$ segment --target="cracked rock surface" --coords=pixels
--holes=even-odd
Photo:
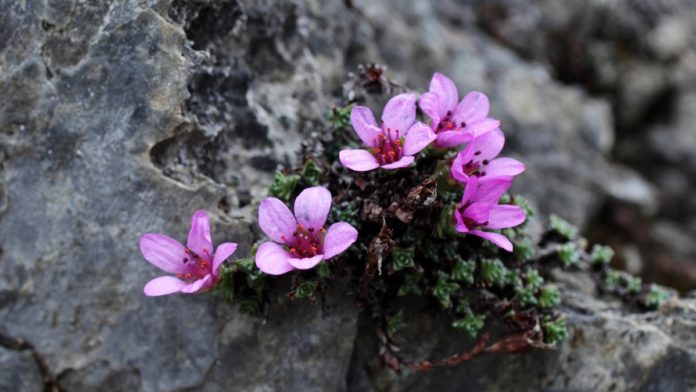
[[[192,391],[473,390],[504,390],[513,383],[521,390],[693,390],[695,309],[693,299],[675,300],[658,313],[630,314],[618,304],[595,299],[582,284],[567,290],[571,338],[557,351],[510,357],[492,357],[457,368],[400,378],[380,372],[346,289],[337,287],[328,298],[326,312],[308,303],[289,303],[279,290],[265,321],[243,315],[216,298],[201,296],[143,297],[142,286],[158,272],[142,259],[136,243],[143,232],[162,232],[183,240],[192,212],[202,207],[212,215],[214,240],[239,242],[238,256],[245,256],[258,233],[254,226],[255,207],[277,166],[296,163],[301,139],[329,129],[324,113],[340,101],[342,81],[360,63],[376,62],[388,65],[392,78],[422,92],[434,70],[449,74],[462,90],[480,89],[491,97],[493,115],[501,119],[509,136],[507,153],[528,163],[528,172],[516,184],[544,213],[555,212],[587,228],[608,199],[615,203],[623,190],[605,186],[621,172],[626,183],[651,195],[656,184],[662,193],[635,201],[617,200],[624,205],[681,201],[692,186],[677,168],[684,161],[693,172],[693,111],[695,86],[691,24],[679,18],[680,4],[638,14],[621,12],[631,1],[616,1],[618,9],[605,9],[591,1],[592,8],[578,10],[565,2],[549,12],[548,1],[443,1],[438,3],[389,1],[86,0],[0,1],[0,336],[29,341],[37,354],[0,345],[0,391],[43,390],[45,379],[37,355],[56,386],[68,391]],[[647,151],[663,163],[672,176],[649,175],[648,181],[629,168],[617,168],[608,157],[646,147],[621,141],[633,124],[647,121],[640,116],[663,97],[669,97],[670,116],[642,127],[639,140],[651,140]],[[594,44],[576,49],[588,54],[591,82],[577,79],[583,72],[560,63],[568,53],[546,54],[543,45],[562,49],[552,32],[569,30],[578,11],[590,21],[601,15],[624,15],[614,35],[589,31],[560,37]],[[630,44],[628,72],[609,68],[626,33],[649,25],[645,46]],[[694,222],[667,208],[668,219],[649,231],[693,233]],[[687,263],[695,258],[693,249],[661,241],[666,254]],[[447,343],[423,339],[425,355],[442,353]],[[542,41],[536,41],[534,16],[550,22]],[[621,163],[642,169],[642,163],[623,158]],[[670,63],[669,71],[660,68],[661,60]]]

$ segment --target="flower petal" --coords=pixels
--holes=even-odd
[[[144,294],[148,296],[159,296],[171,294],[180,292],[182,288],[188,285],[188,283],[174,277],[170,276],[161,276],[151,280],[145,285],[144,290]]]
[[[526,168],[523,163],[512,158],[507,158],[498,158],[491,161],[485,168],[486,175],[481,179],[487,180],[491,178],[511,176],[515,176],[523,172]]]
[[[360,172],[372,170],[380,166],[377,160],[369,151],[360,149],[347,149],[339,151],[339,160],[342,165],[352,170]]]
[[[188,235],[187,244],[188,248],[203,258],[207,254],[212,256],[213,248],[210,231],[210,226],[209,219],[205,210],[197,210],[192,217],[191,227]]]
[[[492,118],[483,118],[485,119],[476,120],[470,123],[464,128],[464,132],[469,133],[474,138],[480,137],[485,134],[494,130],[500,126],[500,121]],[[502,149],[502,145],[500,148]]]
[[[475,202],[468,206],[463,213],[463,218],[467,218],[479,224],[482,224],[489,220],[489,218],[493,205],[486,203],[479,203]]]
[[[160,269],[166,272],[172,273],[187,272],[189,268],[182,262],[186,257],[185,249],[183,245],[177,241],[165,235],[153,233],[149,233],[142,236],[140,240],[140,248],[143,255],[146,260]]]
[[[317,265],[323,259],[323,255],[320,254],[309,258],[295,259],[297,258],[289,258],[288,261],[293,267],[297,269],[304,270],[310,269]]]
[[[203,278],[199,279],[192,283],[180,289],[182,293],[196,293],[205,290],[209,288],[213,285],[213,278],[211,274],[206,274]]]
[[[463,195],[461,200],[460,205],[465,205],[474,199],[475,194],[476,196],[478,185],[478,176],[470,176],[466,184]]]
[[[383,169],[390,170],[396,169],[408,166],[409,165],[413,162],[415,158],[412,156],[403,156],[401,159],[392,163],[383,165],[381,166]]]
[[[324,226],[331,207],[332,199],[331,193],[324,187],[316,186],[303,190],[297,197],[294,204],[294,211],[295,217],[298,223],[315,230],[318,230]]]
[[[499,233],[487,232],[477,230],[473,230],[469,232],[469,233],[483,238],[487,240],[492,242],[499,247],[511,253],[513,249],[513,244],[506,237]]]
[[[447,77],[440,73],[435,73],[432,78],[429,87],[429,92],[436,93],[440,98],[441,104],[445,115],[447,111],[455,112],[459,98],[457,89],[454,83]],[[442,114],[441,117],[445,117]]]
[[[479,177],[476,191],[471,200],[484,203],[497,204],[502,196],[510,187],[512,183],[512,177],[500,177],[494,178],[484,181],[482,181]],[[469,182],[471,182],[472,177],[470,177]]]
[[[345,222],[337,222],[330,226],[326,233],[323,246],[323,250],[324,260],[329,259],[343,252],[355,242],[358,236],[357,230],[351,225]]]
[[[486,160],[490,161],[497,156],[502,151],[505,141],[504,135],[498,127],[477,137],[473,141],[475,153],[478,153],[477,158],[478,161]]]
[[[454,179],[462,183],[466,184],[468,180],[469,176],[465,173],[464,169],[464,165],[468,163],[472,160],[474,152],[474,148],[473,143],[469,143],[463,150],[458,153],[450,168],[450,173]]]
[[[383,110],[382,119],[383,122],[382,129],[391,129],[393,132],[397,130],[402,134],[409,129],[414,122],[416,117],[416,95],[412,93],[405,93],[393,97],[388,101]]]
[[[433,130],[437,129],[438,126],[441,120],[445,117],[447,110],[446,106],[442,104],[442,101],[437,94],[431,92],[427,92],[422,94],[419,100],[419,105],[422,111],[432,120],[430,125]]]
[[[381,134],[381,131],[375,120],[372,111],[367,107],[361,106],[357,106],[352,109],[350,120],[355,131],[364,144],[365,144],[373,148],[375,139]]]
[[[453,131],[442,131],[437,134],[437,138],[435,142],[438,147],[443,148],[447,148],[457,146],[469,142],[473,139],[473,134],[468,132],[464,130],[457,130]]]
[[[466,233],[470,230],[469,229],[464,222],[463,218],[459,209],[455,209],[454,216],[455,230],[459,232]]]
[[[459,103],[454,111],[453,120],[455,120],[457,124],[464,122],[468,124],[472,121],[485,118],[489,112],[489,101],[486,95],[482,93],[473,91],[475,92],[469,92]]]
[[[492,208],[489,215],[487,228],[494,229],[500,229],[514,227],[523,223],[526,218],[524,211],[519,206],[513,205],[497,205]]]
[[[238,244],[234,243],[221,243],[215,251],[213,263],[212,268],[212,274],[217,277],[219,268],[223,262],[224,262],[237,250]]]
[[[268,237],[277,242],[282,243],[287,242],[282,238],[292,238],[297,225],[297,223],[294,216],[287,206],[279,199],[272,197],[268,197],[263,199],[260,205],[258,219],[259,225],[262,230]]]
[[[289,261],[291,255],[281,246],[272,242],[264,242],[257,250],[255,257],[256,266],[264,273],[272,275],[280,275],[291,271],[295,268],[287,262]]]
[[[406,155],[415,155],[430,144],[437,136],[425,123],[417,122],[410,127],[405,137],[403,152]]]

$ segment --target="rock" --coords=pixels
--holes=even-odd
[[[14,351],[0,347],[0,391],[6,391],[39,392],[44,391],[44,384],[42,375],[32,355],[29,351]]]
[[[563,302],[567,314],[570,336],[557,350],[543,351],[514,355],[506,354],[494,354],[477,358],[456,368],[439,368],[427,373],[406,373],[402,375],[377,371],[377,363],[372,359],[376,354],[357,345],[353,365],[364,369],[351,369],[355,391],[362,390],[364,385],[371,385],[373,391],[407,390],[412,391],[442,390],[447,391],[500,391],[513,389],[517,391],[597,390],[686,391],[696,389],[696,375],[692,370],[696,364],[696,345],[689,334],[696,326],[696,303],[693,299],[674,300],[664,305],[659,311],[642,314],[625,314],[620,303],[599,299],[592,295],[566,286]],[[442,329],[442,323],[417,319],[413,321],[406,320],[408,327],[418,331],[408,336],[417,340],[420,347],[429,347],[423,355],[427,358],[442,358],[467,349],[468,345],[457,335]]]
[[[384,373],[360,365],[364,331],[356,326],[359,312],[343,288],[329,296],[327,313],[313,305],[282,300],[287,281],[278,283],[266,321],[242,315],[218,298],[197,296],[144,298],[141,287],[159,272],[143,260],[136,243],[144,232],[162,232],[183,240],[191,213],[200,208],[210,211],[214,240],[239,242],[238,257],[246,256],[258,233],[253,224],[256,205],[277,166],[296,164],[302,138],[329,129],[323,116],[339,99],[342,80],[361,62],[387,63],[395,80],[423,91],[434,70],[450,74],[462,90],[479,89],[491,95],[493,114],[501,118],[509,138],[507,154],[523,158],[529,166],[516,191],[529,194],[544,212],[554,211],[578,224],[585,224],[604,199],[609,164],[605,158],[614,145],[613,116],[606,100],[555,80],[553,68],[532,58],[471,24],[478,10],[450,1],[404,7],[398,2],[371,2],[156,0],[19,2],[0,0],[0,36],[12,38],[0,41],[0,241],[0,328],[12,337],[26,339],[42,356],[48,371],[68,391],[117,390],[168,391],[179,390],[341,390],[365,385],[382,391]],[[600,376],[597,386],[606,386],[607,369],[594,367],[573,377],[568,366],[554,363],[571,357],[575,363],[615,365],[620,352],[631,359],[617,370],[619,386],[648,385],[653,381],[690,382],[680,366],[694,360],[685,329],[693,316],[689,307],[653,322],[661,328],[670,316],[681,332],[649,326],[643,316],[589,307],[572,318],[576,336],[592,336],[609,345],[595,323],[609,325],[611,338],[626,339],[647,330],[655,340],[644,348],[623,344],[602,360],[599,344],[578,338],[556,352],[506,358],[508,369],[498,381],[519,384],[529,369],[548,374],[519,385],[561,385],[566,374],[578,387],[592,373]],[[28,352],[0,350],[2,382],[25,382],[29,391],[40,379]],[[417,386],[480,385],[501,371],[467,379],[465,371],[439,371],[413,381]],[[609,64],[601,82],[612,83],[618,72]],[[572,20],[574,9],[555,5],[565,20]],[[689,81],[688,61],[680,57],[682,77]],[[631,381],[638,369],[649,376],[641,381]],[[537,34],[534,18],[525,36]],[[688,127],[679,127],[680,138],[688,138]],[[633,12],[621,24],[632,25]],[[684,113],[691,106],[684,95]]]

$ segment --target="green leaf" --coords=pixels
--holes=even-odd
[[[261,313],[261,306],[259,301],[255,299],[247,299],[249,298],[240,300],[240,312],[244,314],[255,316],[259,316]]]
[[[323,262],[318,265],[317,272],[318,276],[325,279],[328,279],[332,277],[332,274],[329,263]]]
[[[632,294],[637,294],[641,291],[642,287],[642,278],[629,275],[625,277],[626,283],[626,289],[627,293]]]
[[[578,229],[567,221],[554,214],[549,217],[550,221],[551,229],[566,239],[570,240],[575,238],[578,233]]]
[[[435,297],[441,304],[446,309],[452,307],[451,295],[455,293],[459,288],[459,284],[453,282],[449,282],[446,275],[444,274],[440,276],[440,277],[434,289],[433,294]]]
[[[305,162],[302,172],[301,171],[301,176],[305,183],[312,186],[318,186],[321,182],[323,172],[319,167],[314,161],[310,159]]]
[[[537,299],[535,295],[534,296],[535,288],[533,287],[518,287],[516,290],[517,298],[519,302],[523,307],[537,304]]]
[[[559,290],[555,286],[551,285],[546,285],[541,287],[538,298],[538,303],[541,308],[546,309],[550,308],[559,304],[561,299]]]
[[[413,272],[405,275],[404,280],[397,294],[399,296],[405,296],[411,294],[422,295],[423,293],[420,287],[419,283],[422,278],[422,273],[418,272]]]
[[[391,338],[402,329],[404,325],[403,320],[403,313],[401,310],[387,319],[387,335]]]
[[[664,290],[658,286],[654,284],[652,284],[649,291],[646,295],[644,301],[645,306],[652,309],[656,309],[665,301],[670,297],[669,293]]]
[[[544,279],[541,277],[536,269],[531,269],[531,268],[526,271],[525,276],[525,284],[534,288],[538,288],[540,286],[544,283]]]
[[[476,263],[473,261],[466,261],[459,259],[456,263],[452,271],[451,276],[452,280],[460,281],[469,285],[474,284],[474,275],[476,267]]]
[[[413,247],[407,248],[393,247],[392,252],[392,259],[393,267],[395,271],[399,271],[408,268],[414,268],[415,264],[414,259],[415,255]]]
[[[315,292],[316,288],[316,283],[311,281],[305,281],[298,286],[295,291],[295,297],[299,299],[310,298],[314,297]]]
[[[285,175],[280,171],[276,171],[275,175],[270,187],[269,191],[269,195],[276,197],[287,202],[288,202],[293,194],[296,187],[301,177],[297,175]]]
[[[595,244],[592,249],[590,258],[593,264],[608,264],[614,256],[614,252],[611,247],[597,244]]]
[[[573,242],[569,242],[569,243],[557,245],[557,254],[562,264],[567,268],[574,264],[578,261],[580,257],[580,253],[578,252],[576,244]]]
[[[440,215],[436,228],[436,233],[439,238],[451,237],[457,235],[454,224],[454,212],[457,207],[457,203],[449,203],[444,206]]]
[[[456,329],[462,331],[466,333],[468,337],[472,339],[476,337],[485,324],[485,316],[481,315],[474,315],[472,312],[465,317],[461,319],[455,320],[451,325]]]
[[[505,281],[507,269],[499,259],[485,259],[481,261],[481,275],[484,281],[489,283],[493,283],[498,285],[502,285]]]
[[[564,340],[568,337],[568,332],[567,327],[566,320],[563,316],[554,320],[549,316],[545,316],[542,320],[541,324],[544,332],[544,341],[549,344],[555,344],[559,343]]]
[[[516,258],[523,262],[526,262],[532,259],[535,255],[535,248],[533,242],[529,238],[525,238],[514,242],[514,248],[513,252]]]

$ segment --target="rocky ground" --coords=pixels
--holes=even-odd
[[[673,299],[657,312],[633,314],[617,302],[599,296],[582,276],[558,277],[567,284],[564,301],[572,335],[557,351],[483,358],[455,369],[398,376],[379,369],[371,339],[343,287],[333,291],[326,313],[307,303],[287,303],[280,292],[265,321],[243,315],[214,297],[143,298],[142,285],[157,272],[142,259],[136,244],[141,233],[154,230],[183,238],[191,212],[204,207],[214,217],[213,240],[238,241],[243,256],[258,233],[252,224],[256,205],[278,164],[293,164],[302,139],[328,129],[324,114],[341,99],[343,80],[361,63],[386,63],[393,78],[415,89],[424,90],[433,71],[449,74],[462,89],[479,89],[491,97],[493,115],[501,119],[509,138],[507,152],[529,164],[527,173],[516,183],[516,191],[528,195],[544,213],[554,212],[583,227],[588,238],[614,245],[623,268],[687,291],[696,288],[696,199],[692,196],[696,182],[696,117],[696,5],[688,0],[634,0],[563,2],[549,0],[437,1],[315,1],[157,0],[23,2],[0,0],[0,266],[0,390],[134,391],[319,390],[639,390],[680,391],[696,389],[696,298]],[[423,318],[422,355],[446,355],[451,341],[431,319]]]

